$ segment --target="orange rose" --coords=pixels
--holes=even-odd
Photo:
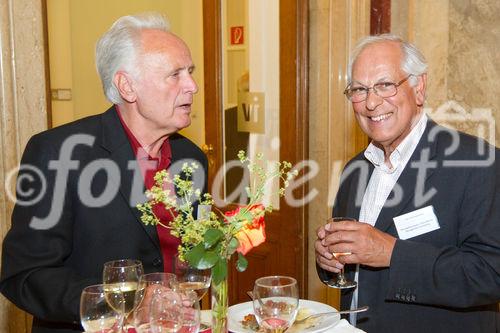
[[[250,206],[249,210],[254,217],[251,224],[246,224],[235,236],[239,242],[239,246],[236,251],[242,254],[242,255],[246,255],[251,249],[261,244],[266,240],[265,229],[265,225],[264,216],[259,214],[264,210],[264,206],[261,204]],[[242,207],[238,207],[236,210],[230,211],[225,213],[226,216],[231,217],[239,213]]]

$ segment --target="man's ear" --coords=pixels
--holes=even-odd
[[[416,104],[419,106],[423,106],[425,99],[426,88],[427,74],[425,73],[417,77],[417,83],[415,87]]]
[[[123,100],[129,103],[132,103],[136,101],[136,95],[133,84],[133,80],[131,76],[127,73],[123,71],[118,71],[113,78],[113,82]]]

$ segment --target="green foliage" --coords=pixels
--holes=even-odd
[[[217,284],[227,276],[227,262],[240,246],[237,236],[240,231],[251,226],[253,221],[262,218],[268,212],[273,211],[271,206],[258,210],[250,209],[261,202],[271,180],[277,178],[280,184],[278,194],[282,197],[290,180],[298,173],[291,170],[292,165],[288,162],[275,163],[274,168],[263,167],[263,154],[257,154],[257,163],[247,157],[244,151],[239,151],[238,157],[243,166],[247,168],[251,174],[255,175],[253,183],[245,189],[249,199],[249,204],[236,210],[233,214],[225,214],[214,207],[212,197],[208,194],[201,194],[200,189],[194,189],[193,180],[193,175],[199,167],[196,163],[184,164],[180,175],[175,175],[173,180],[165,169],[156,173],[154,186],[145,193],[148,201],[136,206],[141,213],[141,221],[146,225],[160,225],[171,230],[171,234],[180,239],[181,244],[178,249],[180,258],[188,261],[191,266],[201,269],[212,269],[212,280]],[[154,205],[163,205],[166,210],[175,217],[169,225],[163,225],[155,215],[153,209]],[[215,210],[197,219],[193,217],[193,205],[196,201],[201,205],[209,205]],[[249,261],[239,252],[236,264],[237,271],[243,272],[247,267]],[[171,193],[171,188],[175,188],[175,193]]]

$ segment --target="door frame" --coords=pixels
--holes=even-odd
[[[308,1],[298,0],[280,0],[279,6],[280,12],[280,100],[280,159],[288,161],[294,164],[308,159],[308,118],[307,113],[308,103],[307,99],[308,65]],[[213,149],[209,154],[209,186],[213,183],[214,177],[223,163],[223,116],[222,112],[223,98],[221,9],[221,0],[203,0],[204,73],[205,103],[205,142],[207,146],[211,145]],[[307,230],[307,206],[291,207],[282,202],[284,217],[299,224],[299,233],[296,246],[298,252],[294,253],[299,271],[299,287],[301,297],[307,298],[307,255],[308,251]],[[308,189],[306,183],[299,187],[293,192],[295,198],[305,198]],[[281,137],[285,130],[293,135]]]

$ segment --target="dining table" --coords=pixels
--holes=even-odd
[[[355,327],[349,323],[346,319],[341,319],[332,327],[317,333],[364,333],[365,331]],[[211,310],[201,310],[201,323],[207,326],[211,326]],[[204,330],[200,330],[200,333],[211,333],[210,327]],[[228,331],[231,333],[240,333],[236,332]]]

